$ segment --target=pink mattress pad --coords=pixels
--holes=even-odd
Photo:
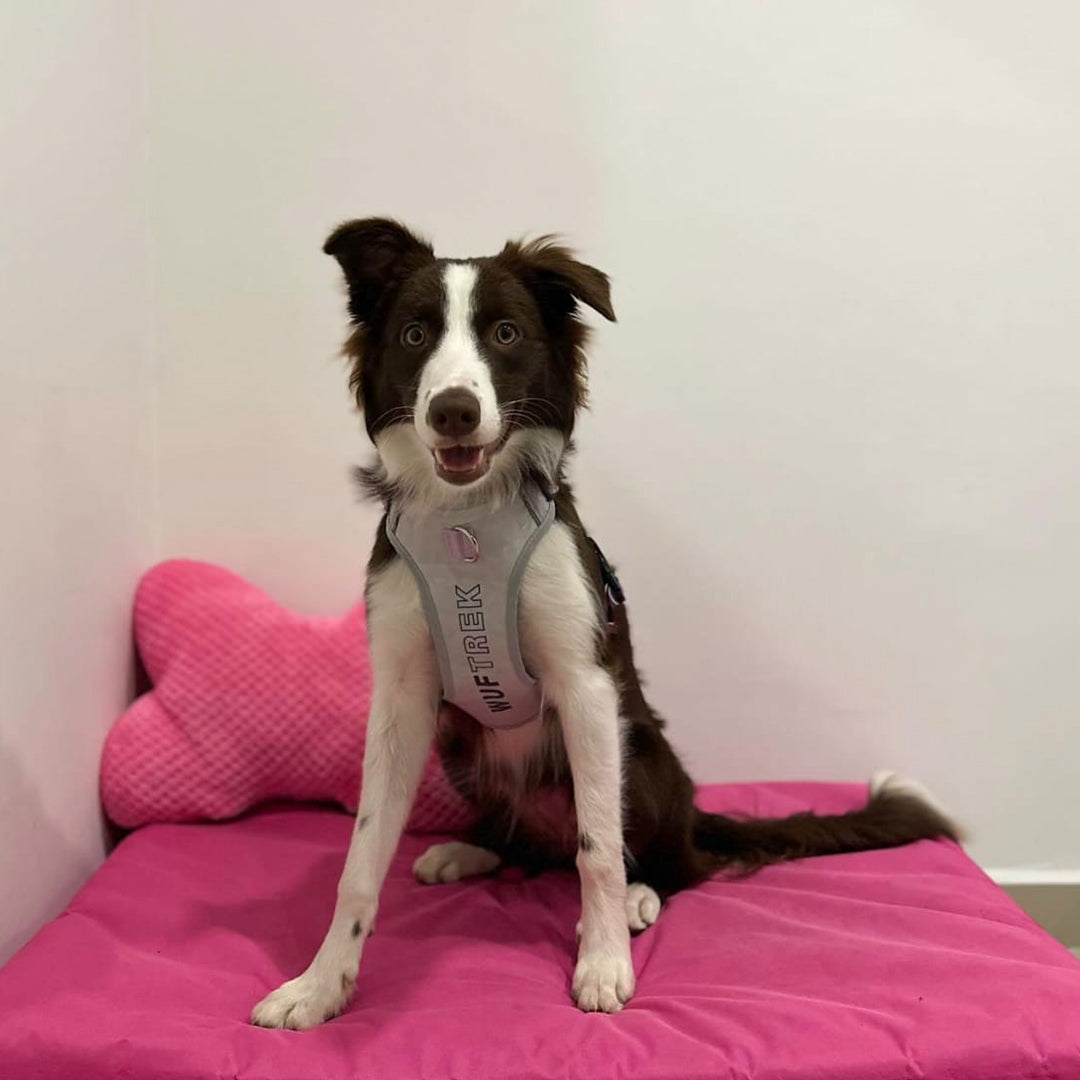
[[[416,884],[409,866],[433,838],[407,835],[390,872],[376,928],[364,955],[356,997],[342,1017],[310,1032],[266,1031],[247,1025],[248,1011],[269,989],[306,966],[326,926],[350,829],[349,817],[324,807],[273,807],[226,824],[152,825],[127,837],[73,902],[0,972],[0,1075],[4,1080],[237,1079],[250,1080],[497,1080],[567,1078],[826,1080],[1072,1080],[1080,1076],[1080,964],[1022,913],[954,844],[929,841],[898,850],[815,859],[768,869],[747,880],[716,880],[672,898],[656,924],[633,941],[638,994],[618,1016],[580,1014],[569,1001],[579,891],[573,873],[555,872],[528,879],[512,870],[492,878],[434,887]],[[854,785],[773,784],[704,788],[698,801],[710,809],[780,814],[803,809],[843,810],[866,796]]]

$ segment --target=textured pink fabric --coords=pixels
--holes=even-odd
[[[1080,1074],[1080,964],[1036,926],[952,844],[926,842],[903,849],[818,859],[768,869],[745,881],[714,881],[674,897],[654,926],[633,941],[639,993],[619,1016],[582,1015],[568,1001],[579,893],[574,875],[555,872],[524,881],[517,873],[445,886],[423,887],[412,880],[409,865],[430,840],[407,835],[390,872],[375,933],[366,946],[356,997],[342,1017],[307,1033],[264,1031],[244,1023],[251,1006],[273,986],[305,967],[325,930],[350,829],[350,819],[333,811],[290,806],[221,825],[153,826],[128,837],[63,916],[48,926],[0,975],[0,1075],[6,1080],[218,1080],[443,1080],[606,1080],[1075,1080]],[[778,814],[804,809],[844,810],[866,797],[854,786],[764,785],[705,789],[699,801],[710,808]]]
[[[127,710],[109,733],[102,760],[101,793],[107,816],[122,826],[229,818],[271,798],[332,801],[356,810],[371,685],[362,602],[342,618],[307,619],[282,608],[265,594],[225,569],[194,561],[176,560],[160,564],[145,575],[136,593],[134,618],[137,647],[154,687]],[[409,825],[415,829],[456,829],[468,822],[468,809],[449,785],[434,755],[428,763]]]

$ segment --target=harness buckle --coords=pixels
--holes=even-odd
[[[596,557],[601,580],[603,586],[606,611],[606,617],[609,629],[614,629],[616,622],[616,610],[625,603],[625,594],[614,570],[608,562],[599,546],[591,536],[585,537]]]

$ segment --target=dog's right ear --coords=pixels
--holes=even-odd
[[[408,273],[435,257],[431,245],[397,222],[387,218],[367,218],[347,222],[338,227],[325,242],[322,250],[336,259],[342,267],[348,287],[350,315],[356,324],[366,324],[388,287],[399,281]]]

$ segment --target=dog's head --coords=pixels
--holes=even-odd
[[[345,274],[354,331],[345,348],[353,363],[350,381],[381,462],[374,481],[437,504],[485,498],[507,488],[524,469],[536,469],[554,481],[585,392],[585,327],[578,319],[579,301],[613,321],[608,278],[547,237],[530,243],[509,243],[494,257],[460,260],[437,259],[430,245],[394,221],[374,218],[345,223],[330,236],[323,249],[337,259]]]

